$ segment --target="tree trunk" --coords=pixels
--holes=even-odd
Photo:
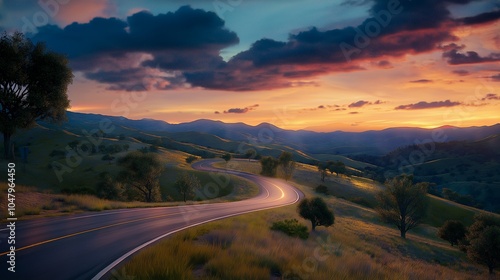
[[[488,265],[489,273],[491,276],[493,273],[493,265]]]
[[[403,227],[402,229],[401,227],[400,231],[401,233],[401,237],[405,239],[406,237],[406,232]]]
[[[3,133],[4,139],[4,155],[6,159],[11,159],[11,148],[10,150],[11,142],[11,134],[6,132]]]
[[[311,221],[312,227],[312,231],[315,231],[315,227],[316,227],[315,221]]]

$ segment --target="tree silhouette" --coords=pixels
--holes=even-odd
[[[109,154],[107,154],[103,156],[102,159],[103,160],[108,161],[108,164],[112,164],[111,163],[113,159],[114,161],[115,157]]]
[[[73,76],[67,60],[64,56],[47,50],[42,43],[34,44],[21,33],[17,32],[12,35],[3,34],[0,39],[0,130],[4,138],[4,154],[6,158],[12,157],[11,138],[18,128],[27,128],[33,126],[36,119],[45,119],[51,121],[63,121],[66,117],[66,109],[70,106],[67,94],[67,87],[72,81]]]
[[[413,176],[401,175],[386,182],[386,189],[377,194],[379,205],[376,210],[384,221],[391,223],[397,226],[400,231],[402,238],[406,238],[406,232],[415,227],[421,222],[425,214],[427,203],[427,184],[425,183],[413,184]]]
[[[327,169],[332,173],[330,174],[336,173],[337,176],[339,176],[339,174],[345,174],[346,172],[346,167],[344,163],[339,161],[334,162],[332,161],[331,161],[327,163]]]
[[[321,163],[318,163],[318,170],[320,174],[321,182],[325,182],[325,179],[327,175],[327,164],[323,162],[319,162]]]
[[[296,163],[293,159],[293,157],[292,153],[283,151],[285,152],[282,152],[278,160],[282,170],[285,180],[289,180],[292,176],[294,172],[296,167]]]
[[[245,158],[247,158],[250,162],[250,159],[255,158],[256,154],[256,151],[253,149],[248,149],[245,154]]]
[[[176,182],[175,186],[177,190],[182,197],[184,202],[186,202],[190,197],[191,199],[194,195],[194,190],[200,188],[201,184],[197,177],[191,174],[185,173],[183,173]]]
[[[493,270],[500,265],[500,218],[497,217],[490,214],[479,214],[474,217],[474,222],[468,229],[465,240],[462,244],[461,249],[466,251],[468,257],[473,261],[487,266],[490,274],[493,274]]]
[[[306,219],[311,221],[312,230],[315,231],[316,226],[323,226],[327,227],[334,224],[334,216],[333,212],[328,209],[328,207],[322,198],[316,197],[311,199],[305,199],[300,202],[298,206],[298,211],[300,216]]]
[[[123,168],[118,177],[127,187],[131,187],[137,190],[143,195],[146,202],[152,202],[159,199],[160,197],[159,178],[164,169],[163,164],[159,158],[155,154],[149,153],[145,154],[141,152],[136,151],[128,154],[117,162]]]
[[[449,220],[444,223],[444,225],[439,229],[438,234],[440,238],[450,242],[451,246],[458,245],[459,241],[463,239],[465,236],[467,230],[463,223],[459,221],[453,220]]]
[[[267,157],[263,157],[260,159],[261,167],[261,175],[272,177],[276,176],[277,168],[279,164],[279,161],[273,157],[269,156]]]

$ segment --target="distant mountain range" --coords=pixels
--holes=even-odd
[[[295,131],[282,129],[266,122],[253,127],[243,123],[227,123],[212,120],[202,119],[191,122],[178,124],[171,124],[164,121],[149,119],[133,120],[122,117],[107,116],[96,114],[89,114],[68,112],[68,122],[62,126],[73,129],[84,126],[95,125],[106,119],[119,126],[143,131],[173,133],[192,132],[214,135],[224,139],[241,142],[246,142],[252,145],[282,145],[311,154],[328,154],[351,155],[362,154],[383,155],[399,147],[431,141],[437,142],[456,141],[477,141],[492,135],[500,134],[500,123],[492,126],[470,127],[463,128],[448,126],[434,129],[412,128],[390,128],[378,131],[374,130],[362,132],[345,132],[341,131],[327,132],[317,132],[302,130]]]

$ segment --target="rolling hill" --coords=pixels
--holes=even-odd
[[[228,140],[251,143],[259,145],[266,144],[275,144],[281,146],[285,146],[311,154],[334,154],[347,155],[360,154],[383,155],[399,147],[427,141],[442,142],[472,140],[476,141],[495,134],[500,134],[500,124],[489,126],[460,128],[449,126],[433,129],[411,128],[391,128],[378,131],[352,132],[335,131],[326,133],[301,130],[285,130],[268,123],[263,123],[256,126],[252,126],[242,123],[225,123],[218,121],[200,119],[192,122],[177,124],[170,124],[166,122],[151,119],[133,120],[121,117],[103,116],[103,115],[68,112],[68,122],[64,125],[69,128],[77,129],[87,124],[98,123],[103,120],[108,120],[118,126],[150,132],[174,133],[183,132],[196,132],[214,135]],[[119,134],[118,130],[115,134]]]

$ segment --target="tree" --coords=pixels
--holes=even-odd
[[[336,173],[336,174],[338,178],[339,174],[345,174],[346,172],[346,167],[344,163],[339,161],[333,162],[331,161],[327,163],[327,169],[332,173],[330,174]]]
[[[328,207],[322,198],[316,197],[311,199],[305,199],[300,202],[298,206],[298,211],[300,216],[306,219],[311,221],[312,230],[315,231],[316,226],[323,226],[327,227],[334,224],[334,216],[333,212],[328,209]]]
[[[123,185],[120,183],[114,180],[113,179],[107,172],[102,172],[99,176],[101,180],[100,181],[97,186],[97,190],[96,190],[98,197],[99,197],[112,200],[118,200],[122,198],[123,190]]]
[[[285,180],[287,180],[291,178],[294,172],[296,167],[296,163],[293,159],[293,157],[292,153],[283,151],[285,152],[282,152],[278,160],[282,170]]]
[[[461,249],[466,251],[468,257],[473,261],[487,266],[490,274],[493,274],[493,270],[500,265],[500,218],[494,216],[490,214],[480,214],[474,217],[474,222],[468,229],[465,240],[461,246]]]
[[[193,198],[194,196],[194,190],[200,188],[201,184],[199,180],[195,175],[186,173],[183,173],[178,179],[175,184],[175,187],[179,193],[182,197],[184,202],[186,202],[188,198]]]
[[[423,220],[427,206],[427,183],[423,183],[413,184],[413,176],[401,175],[385,182],[386,189],[377,194],[377,198],[379,205],[376,209],[383,221],[396,225],[400,231],[401,237],[406,239],[406,232],[415,227]]]
[[[0,39],[0,130],[4,138],[4,154],[6,158],[11,158],[12,154],[11,143],[11,138],[18,128],[27,128],[33,126],[36,120],[43,119],[57,122],[66,119],[66,109],[70,106],[67,94],[67,87],[72,82],[73,76],[71,70],[68,66],[68,60],[63,56],[47,50],[42,43],[34,44],[21,33],[17,32],[12,35],[3,34]]]
[[[260,159],[261,167],[261,175],[272,177],[276,176],[277,168],[279,164],[279,161],[276,159],[272,157],[268,156],[269,157],[263,157]]]
[[[450,242],[451,246],[458,245],[459,241],[463,239],[465,236],[466,232],[466,228],[462,222],[454,220],[449,220],[444,223],[444,225],[439,229],[438,234],[438,236],[442,239]]]
[[[191,155],[189,156],[185,159],[186,163],[191,163],[198,159],[198,157]]]
[[[230,161],[232,157],[230,153],[226,153],[220,157],[225,160],[226,168],[227,170],[227,165],[229,161]]]
[[[318,170],[320,173],[321,182],[325,182],[325,179],[327,175],[327,170],[326,172],[327,164],[325,163],[320,163],[322,162],[318,163]]]
[[[103,160],[108,161],[109,164],[111,164],[111,161],[115,159],[115,157],[110,155],[111,154],[107,154],[103,156],[102,159]]]
[[[245,158],[247,158],[250,162],[250,159],[255,158],[256,154],[256,151],[252,149],[248,149],[245,154]]]
[[[163,164],[159,158],[155,154],[149,153],[145,154],[137,151],[128,154],[117,162],[123,169],[119,175],[120,180],[128,187],[132,187],[138,191],[143,195],[146,202],[152,202],[159,199],[160,197],[159,178],[164,169]]]

